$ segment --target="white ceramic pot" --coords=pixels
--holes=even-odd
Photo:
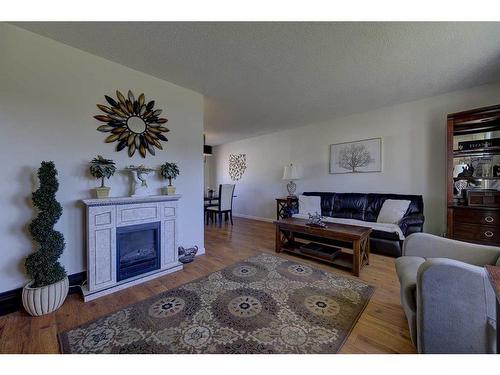
[[[171,186],[167,186],[164,191],[165,191],[167,195],[174,195],[176,191],[176,190],[175,186],[169,185]]]
[[[109,193],[110,189],[109,187],[98,187],[100,188],[95,188],[96,195],[98,199],[108,198],[109,197]]]
[[[22,298],[23,306],[30,315],[35,316],[41,316],[52,312],[58,309],[64,302],[69,290],[69,281],[66,276],[64,279],[53,284],[38,288],[31,288],[32,281],[24,287],[22,293]]]

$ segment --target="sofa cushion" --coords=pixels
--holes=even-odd
[[[324,216],[332,216],[333,214],[333,207],[336,193],[330,192],[304,192],[303,195],[308,196],[317,196],[321,197],[321,215]]]
[[[388,194],[374,193],[367,194],[368,200],[364,220],[369,221],[376,221],[379,214],[381,208],[386,199],[403,200],[408,200],[411,202],[405,215],[420,214],[424,214],[424,209],[423,200],[421,195]]]
[[[333,211],[331,216],[337,218],[344,218],[351,219],[364,220],[364,216],[367,204],[367,194],[353,193],[340,193],[335,196]]]
[[[308,214],[322,213],[321,212],[321,198],[318,196],[311,196],[299,195],[298,200],[299,198],[299,214],[304,215],[308,218]]]
[[[377,223],[387,223],[398,224],[405,215],[411,202],[412,201],[406,200],[400,200],[386,199],[383,204],[377,218]]]

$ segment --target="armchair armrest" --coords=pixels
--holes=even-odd
[[[415,233],[408,236],[403,243],[402,256],[415,256],[427,258],[447,258],[457,260],[474,265],[481,266],[488,264],[494,265],[500,257],[500,248],[498,247],[473,244],[464,242],[441,237],[425,233]]]
[[[423,230],[423,226],[424,222],[425,219],[423,214],[413,214],[405,216],[398,223],[402,231],[405,236],[415,232],[420,232]],[[411,231],[409,231],[410,227],[413,227]]]
[[[418,352],[423,353],[494,353],[496,345],[495,310],[495,295],[488,281],[484,268],[449,259],[436,258],[425,261],[419,268],[417,275],[417,336]]]

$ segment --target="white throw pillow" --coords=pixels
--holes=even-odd
[[[406,200],[396,200],[388,199],[384,201],[384,202],[377,218],[377,223],[384,223],[397,224],[404,216],[411,202],[412,201]]]
[[[321,197],[317,196],[311,196],[299,195],[299,214],[304,215],[313,214],[317,213],[321,214]]]

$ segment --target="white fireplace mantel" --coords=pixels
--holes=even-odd
[[[124,288],[182,269],[182,264],[178,261],[177,230],[178,200],[182,197],[179,195],[161,195],[157,196],[137,197],[116,197],[101,199],[87,199],[82,201],[86,208],[87,241],[87,283],[83,288],[84,300],[88,301]],[[117,281],[117,269],[116,228],[139,224],[153,223],[160,222],[161,241],[160,268],[122,281]]]

